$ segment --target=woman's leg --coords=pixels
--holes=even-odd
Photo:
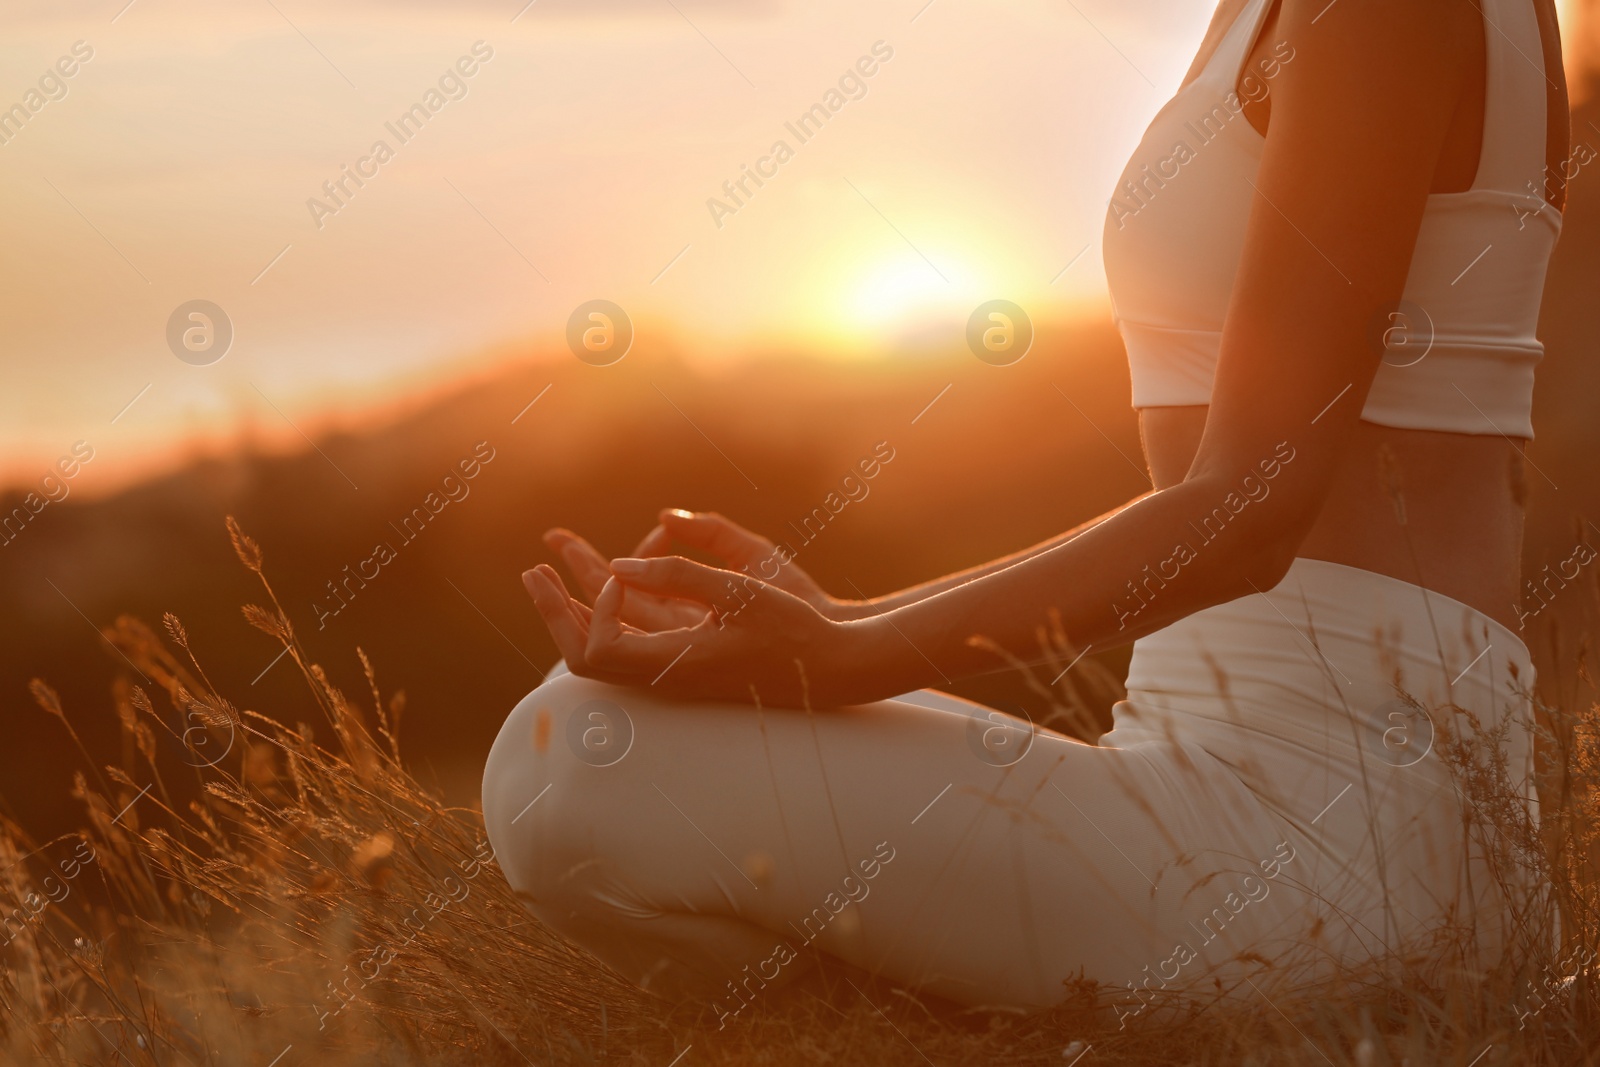
[[[1287,938],[1300,912],[1288,877],[1275,882],[1285,834],[1228,769],[1194,746],[1157,740],[1122,749],[1097,748],[1028,727],[942,693],[812,714],[729,704],[684,704],[567,675],[554,676],[514,709],[491,752],[484,778],[484,818],[503,871],[537,916],[645,986],[670,995],[704,997],[724,1016],[795,972],[804,953],[816,949],[906,984],[971,1004],[1048,1005],[1065,996],[1064,982],[1079,974],[1143,993],[1192,977],[1246,948],[1258,951],[1275,929]]]

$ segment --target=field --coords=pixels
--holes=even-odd
[[[1496,767],[1466,749],[1447,753],[1506,873],[1532,871],[1555,889],[1527,906],[1517,949],[1488,973],[1449,967],[1460,946],[1439,945],[1442,972],[1403,958],[1294,998],[1237,1006],[1186,1001],[1160,1021],[1121,1029],[1087,986],[1041,1017],[968,1012],[824,963],[720,1032],[707,1009],[660,1005],[553,937],[524,913],[488,854],[476,805],[482,762],[502,718],[555,658],[516,575],[546,557],[537,535],[558,522],[625,552],[663,505],[716,509],[773,534],[806,516],[878,441],[890,442],[896,458],[806,549],[805,565],[835,592],[874,594],[1035,542],[1144,489],[1118,344],[1107,322],[1044,324],[1029,359],[1001,370],[940,349],[851,364],[786,354],[710,369],[663,342],[643,342],[618,366],[600,369],[534,350],[506,352],[501,370],[387,416],[317,433],[317,450],[271,451],[245,443],[109,497],[55,503],[1,550],[0,709],[7,727],[0,753],[0,870],[7,942],[0,950],[0,1048],[11,1062],[124,1063],[798,1064],[802,1063],[1556,1065],[1600,1062],[1600,911],[1596,874],[1600,733],[1593,660],[1600,591],[1593,568],[1561,586],[1524,632],[1539,668],[1541,827],[1525,825],[1493,803]],[[1536,577],[1594,539],[1595,471],[1600,197],[1577,181],[1547,296],[1525,571]],[[1015,671],[963,684],[959,693],[1034,716],[1106,723],[1116,684],[1043,696]],[[479,461],[466,493],[441,488],[467,456]],[[1090,657],[1114,680],[1127,660],[1116,651]]]
[[[1600,945],[1600,895],[1588,860],[1600,836],[1600,707],[1544,715],[1544,821],[1536,828],[1497,802],[1504,769],[1489,747],[1440,741],[1479,833],[1491,841],[1498,879],[1529,871],[1556,891],[1517,902],[1521,939],[1500,963],[1483,973],[1455,962],[1463,945],[1445,941],[1424,959],[1396,958],[1313,991],[1242,1008],[1194,994],[1163,1004],[1148,1019],[1118,1025],[1086,982],[1057,1009],[1035,1017],[958,1010],[817,958],[803,977],[725,1027],[703,1006],[656,1003],[530,920],[498,873],[477,812],[446,804],[407,772],[400,737],[406,705],[358,651],[366,685],[347,697],[309,657],[270,581],[267,554],[229,518],[230,547],[261,588],[243,618],[280,646],[315,712],[291,725],[228,699],[195,653],[206,638],[169,613],[158,631],[125,616],[104,634],[146,684],[120,679],[113,700],[125,758],[76,773],[72,792],[84,815],[83,830],[37,844],[9,820],[0,830],[9,896],[4,1048],[15,1062],[442,1063],[726,1063],[1066,1063],[1261,1064],[1592,1063],[1597,1029],[1594,960]],[[73,719],[51,687],[33,683],[38,712],[81,749]],[[1094,712],[1084,696],[1063,689],[1054,712],[1062,719]],[[1549,937],[1559,912],[1562,943]]]

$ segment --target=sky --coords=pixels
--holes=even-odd
[[[639,331],[671,335],[701,360],[755,358],[779,350],[892,360],[928,335],[957,330],[977,303],[1003,296],[1042,318],[1104,311],[1099,235],[1111,186],[1150,118],[1180,83],[1212,12],[1193,0],[1020,0],[1002,5],[958,0],[489,0],[313,3],[308,0],[9,0],[0,16],[0,110],[21,104],[27,121],[0,126],[0,231],[7,253],[0,262],[0,480],[31,479],[81,439],[111,445],[87,485],[116,486],[171,457],[177,442],[226,438],[242,424],[287,437],[403,396],[419,396],[520,358],[569,358],[561,342],[574,307],[599,297],[624,306]],[[222,310],[233,337],[221,359],[177,357],[187,317],[182,306],[201,299]],[[836,106],[820,130],[795,126],[817,104]],[[427,121],[398,124],[418,104]]]

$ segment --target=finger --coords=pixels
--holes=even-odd
[[[606,559],[584,540],[574,539],[566,542],[560,551],[561,557],[579,585],[591,600],[597,596],[611,575]]]
[[[584,538],[565,528],[553,528],[545,533],[543,540],[547,547],[562,559],[583,591],[592,599],[609,575],[605,557],[600,553]]]
[[[620,616],[627,598],[624,584],[612,577],[605,585],[596,600],[590,620],[584,654],[586,661],[609,670],[617,669],[620,665],[610,660],[609,655],[628,635],[639,635],[640,631],[624,626]]]
[[[738,588],[751,588],[750,583],[762,584],[746,575],[705,565],[679,556],[652,559],[620,559],[611,561],[611,572],[623,583],[634,589],[708,605],[723,601]]]
[[[658,524],[640,541],[633,554],[634,557],[646,558],[662,556],[670,554],[672,543],[672,536],[665,526]]]
[[[705,550],[738,568],[771,557],[776,547],[765,538],[751,532],[715,512],[695,513],[678,510],[668,510],[661,514],[662,526],[676,539],[690,546]]]
[[[597,636],[607,640],[621,634],[622,626],[620,615],[626,598],[626,591],[622,583],[614,577],[606,582],[597,598],[590,621],[590,640],[595,640]]]
[[[546,564],[539,564],[530,572],[525,572],[524,577],[526,583],[528,573],[535,573],[540,576],[565,600],[573,599],[560,574],[552,567]]]
[[[572,614],[586,640],[593,611],[590,606],[571,594],[566,587],[559,573],[546,565],[541,565],[543,574],[560,595],[566,607]]]
[[[524,572],[522,578],[526,589],[532,598],[561,654],[570,666],[585,663],[584,654],[588,640],[587,626],[583,625],[570,607],[571,599],[565,595],[553,570],[544,564],[540,567]]]
[[[596,601],[585,652],[586,663],[605,672],[642,683],[658,677],[693,641],[699,630],[678,628],[649,634],[622,624],[620,618],[627,594],[624,584],[614,579],[609,582]]]
[[[559,555],[565,544],[573,540],[582,539],[571,530],[560,527],[555,527],[547,530],[542,536],[542,540],[552,553]]]
[[[559,606],[567,610],[578,626],[581,633],[586,637],[590,618],[587,606],[568,591],[558,572],[545,565],[541,573],[550,585],[560,596]]]

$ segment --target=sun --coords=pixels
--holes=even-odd
[[[940,321],[963,315],[974,303],[977,284],[970,269],[958,258],[932,253],[926,256],[908,247],[901,253],[893,253],[842,272],[839,295],[841,318],[846,325],[873,333],[896,332],[927,322]]]
[[[1004,298],[1037,313],[1060,303],[1067,293],[1049,291],[1049,279],[1026,249],[1004,247],[991,232],[976,235],[957,233],[919,233],[914,242],[874,233],[862,240],[833,243],[819,249],[803,274],[809,281],[790,292],[804,331],[836,355],[845,357],[882,351],[885,345],[899,349],[942,338],[961,346],[968,318],[984,302]]]

